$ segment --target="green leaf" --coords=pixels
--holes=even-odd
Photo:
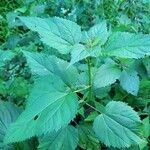
[[[129,69],[125,70],[122,71],[119,81],[120,79],[120,84],[124,90],[125,90],[129,93],[136,96],[138,92],[139,88],[139,78],[138,74],[135,70]]]
[[[94,80],[94,86],[97,88],[99,88],[107,86],[113,83],[118,79],[119,79],[121,72],[121,70],[114,64],[103,64],[103,65],[99,67],[95,75]]]
[[[77,62],[90,56],[91,57],[97,57],[101,55],[101,48],[100,46],[104,44],[106,42],[108,35],[106,24],[106,22],[103,22],[94,26],[87,32],[83,32],[82,41],[85,45],[79,44],[75,45],[72,51],[71,52],[71,60],[70,65],[71,65]]]
[[[118,148],[126,148],[130,147],[132,145],[141,143],[143,141],[140,136],[140,128],[141,122],[139,117],[135,111],[129,106],[126,104],[122,102],[118,102],[112,101],[108,103],[105,108],[105,112],[101,114],[97,117],[96,118],[93,125],[93,128],[99,140],[107,146],[110,146]]]
[[[0,94],[4,95],[7,94],[8,91],[7,88],[5,81],[4,82],[1,78],[0,81]]]
[[[150,80],[144,79],[143,78],[140,82],[140,86],[139,95],[141,97],[138,97],[142,100],[141,101],[140,103],[144,106],[145,106],[149,105],[147,104],[150,103],[149,95],[150,91],[150,85],[149,87],[150,83]],[[138,100],[137,102],[139,102]]]
[[[11,145],[5,145],[3,142],[4,137],[8,128],[9,128],[10,124],[16,120],[20,113],[20,112],[12,103],[4,102],[0,102],[0,149],[2,150],[6,150],[11,148],[13,146]]]
[[[87,48],[83,45],[79,44],[75,46],[71,52],[71,60],[70,65],[71,65],[77,62],[90,56],[91,57],[98,57],[101,53],[101,47],[98,46],[96,47]]]
[[[93,125],[89,124],[85,123],[87,124],[81,124],[77,126],[79,135],[79,145],[82,149],[87,150],[100,150],[100,145],[98,140],[95,136],[94,132],[92,128],[92,126]]]
[[[35,83],[34,87],[32,90],[30,95],[29,95],[25,111],[21,114],[17,120],[10,128],[7,133],[6,139],[6,143],[8,143],[22,141],[33,136],[38,135],[45,134],[49,132],[56,131],[65,126],[74,118],[77,112],[78,104],[78,100],[77,95],[70,90],[64,83],[61,79],[56,76],[52,76],[48,75],[50,76],[44,76],[36,80]]]
[[[144,65],[149,76],[150,76],[150,58],[148,57],[147,59],[146,57],[143,61]]]
[[[150,136],[150,118],[148,117],[147,116],[144,120],[143,118],[143,122],[142,120],[143,124],[142,128],[144,136],[147,138]]]
[[[114,32],[109,38],[107,43],[104,48],[103,53],[109,56],[114,56],[124,58],[136,58],[134,59],[142,58],[148,55],[150,55],[150,35],[138,34],[123,32]]]
[[[46,44],[53,48],[57,49],[60,53],[65,54],[69,53],[75,44],[78,44],[81,38],[81,30],[79,26],[75,23],[71,21],[64,19],[56,17],[50,18],[46,18],[44,19],[36,17],[19,17],[20,19],[27,27],[33,31],[37,31],[40,36],[42,41]]]
[[[72,86],[70,85],[75,85],[78,79],[78,73],[77,69],[73,66],[71,66],[68,68],[69,63],[65,61],[54,56],[47,55],[42,53],[36,53],[24,51],[23,52],[27,59],[27,61],[31,69],[32,73],[38,75],[42,76],[52,74],[59,76],[66,84]]]
[[[107,96],[108,96],[108,94],[111,89],[111,87],[109,86],[105,86],[107,87],[99,88],[95,88],[94,86],[93,93],[97,98],[101,99]]]
[[[84,120],[84,121],[89,122],[93,121],[98,115],[98,113],[94,111],[95,112],[91,112]]]
[[[99,45],[99,46],[104,44],[107,40],[108,36],[107,26],[106,21],[104,21],[96,25],[94,25],[94,26],[90,28],[88,32],[83,32],[82,41],[83,42],[89,45],[90,44],[92,46]]]
[[[9,86],[10,87],[6,90],[9,91],[6,93],[12,93],[18,97],[23,97],[28,95],[29,91],[29,86],[27,80],[25,80],[25,79],[21,77],[18,77],[14,79]]]
[[[9,50],[5,51],[0,50],[0,67],[3,66],[6,61],[11,59],[12,57],[13,59],[14,53],[10,51]]]
[[[55,131],[49,134],[43,136],[38,147],[39,150],[75,150],[76,146],[77,148],[78,140],[78,133],[76,129],[72,126],[71,127],[70,125],[56,132]]]

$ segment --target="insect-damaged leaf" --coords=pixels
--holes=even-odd
[[[56,76],[52,76],[48,75],[50,76],[45,76],[41,77],[35,81],[35,83],[30,95],[29,95],[26,108],[24,112],[20,115],[16,122],[12,124],[8,131],[4,142],[8,143],[22,141],[33,136],[38,135],[45,134],[49,132],[56,131],[65,126],[74,118],[77,112],[78,103],[78,99],[75,93],[72,92],[64,83],[61,79]]]

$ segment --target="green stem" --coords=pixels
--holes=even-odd
[[[85,104],[93,109],[98,112],[101,113],[100,111],[88,103],[85,103]]]
[[[92,99],[92,81],[91,68],[91,62],[90,58],[87,59],[88,69],[88,78],[89,90],[88,101],[91,101]]]
[[[89,86],[85,86],[85,88],[74,91],[74,93],[80,92],[86,90],[90,88]]]

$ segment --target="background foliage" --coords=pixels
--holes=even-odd
[[[1,0],[0,5],[0,83],[0,149],[34,150],[38,148],[44,150],[49,148],[47,147],[52,147],[52,149],[57,149],[56,145],[64,141],[67,137],[73,145],[68,148],[73,149],[77,146],[77,149],[86,149],[93,150],[104,149],[113,150],[117,148],[109,147],[98,141],[91,126],[91,123],[98,114],[89,106],[82,107],[79,112],[75,120],[59,134],[60,138],[59,142],[56,139],[54,144],[50,146],[46,143],[47,139],[53,141],[57,133],[54,132],[50,135],[46,135],[39,138],[35,137],[25,141],[9,145],[3,144],[4,135],[11,122],[14,122],[20,113],[24,110],[27,103],[27,98],[33,86],[34,80],[36,78],[30,67],[25,56],[29,55],[21,52],[22,50],[32,52],[42,52],[46,54],[54,55],[65,60],[69,61],[71,56],[60,54],[41,42],[38,34],[29,30],[17,17],[20,16],[24,16],[41,17],[41,18],[57,16],[73,21],[80,25],[82,30],[89,30],[94,25],[103,21],[107,22],[107,28],[113,32],[118,31],[125,32],[150,34],[150,0],[67,0],[54,0],[50,1],[38,0],[21,0],[11,1]],[[129,65],[137,71],[127,70],[129,72],[130,76],[125,72],[121,77],[120,85],[118,81],[111,85],[104,88],[98,87],[94,91],[96,98],[100,100],[103,105],[107,105],[112,100],[125,102],[129,104],[138,114],[143,123],[142,130],[143,130],[143,134],[148,143],[143,146],[131,147],[126,149],[143,149],[148,150],[150,147],[150,123],[149,121],[150,115],[150,57],[136,60],[132,59],[114,59],[113,61],[118,64],[121,69]],[[102,76],[102,74],[109,74],[109,72],[104,73],[103,68],[105,68],[105,62],[111,65],[115,71],[114,64],[109,59],[102,57],[96,61],[98,66],[103,65],[99,72],[99,76]],[[88,82],[84,75],[87,74],[84,62],[79,66],[78,70],[80,70],[80,79],[83,85]],[[101,82],[100,86],[105,85],[104,81],[107,81],[107,75],[105,80],[100,81],[98,76],[96,83]],[[118,74],[115,74],[113,80],[118,79]],[[71,63],[74,64],[78,59],[74,58]],[[74,138],[76,134],[79,134],[79,139]],[[82,94],[86,94],[81,92],[78,96],[82,98]],[[101,118],[100,117],[94,122],[99,122]],[[133,82],[128,89],[130,81],[134,81]],[[74,97],[73,93],[70,93],[70,96]],[[96,124],[93,129],[97,130]],[[74,71],[71,67],[70,73]],[[138,84],[136,79],[140,79]],[[46,83],[47,79],[43,81],[40,81]],[[106,113],[102,113],[103,117]],[[92,70],[94,73],[94,66]],[[70,134],[71,131],[74,135]],[[100,135],[97,136],[101,139]],[[65,136],[61,138],[63,134]]]

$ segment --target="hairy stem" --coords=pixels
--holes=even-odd
[[[88,80],[89,88],[88,101],[91,101],[92,99],[92,80],[91,67],[91,62],[90,58],[87,59],[88,69]]]

